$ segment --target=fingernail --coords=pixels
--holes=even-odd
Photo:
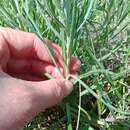
[[[71,62],[71,64],[72,70],[77,71],[79,71],[81,66],[81,61],[79,59],[75,58],[73,58]]]
[[[73,85],[69,80],[65,80],[65,84],[66,88],[65,93],[65,97],[69,95],[71,93],[73,89]]]

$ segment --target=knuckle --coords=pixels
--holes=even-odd
[[[55,85],[54,90],[54,95],[55,99],[60,100],[62,100],[64,97],[64,86],[60,83],[62,82],[56,81],[55,80],[54,87]]]

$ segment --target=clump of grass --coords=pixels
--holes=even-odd
[[[47,37],[54,41],[58,42],[62,49],[62,55],[63,59],[61,59],[65,71],[64,78],[73,77],[75,86],[72,94],[61,104],[60,109],[64,114],[57,120],[52,123],[48,129],[56,129],[60,128],[62,129],[60,124],[65,124],[65,129],[71,130],[74,129],[80,130],[87,129],[98,130],[96,129],[114,130],[119,129],[126,130],[130,128],[129,123],[130,112],[129,103],[129,97],[130,83],[129,79],[130,65],[129,61],[130,51],[129,47],[130,35],[129,31],[130,23],[129,25],[130,6],[129,8],[130,1],[128,0],[56,0],[20,0],[10,0],[9,2],[5,0],[1,3],[0,10],[1,14],[0,15],[1,19],[0,24],[6,26],[22,29],[22,30],[36,33],[43,42],[45,43],[44,37],[48,36]],[[70,63],[72,55],[76,56],[82,61],[81,71],[79,75],[74,76],[70,74]],[[60,73],[60,69],[52,54],[52,50],[45,44],[49,54]],[[36,127],[34,125],[37,121],[30,126]],[[41,115],[39,118],[41,123]],[[29,130],[29,127],[25,128]]]
[[[49,0],[51,1],[44,0],[46,1],[38,1],[39,7],[40,5],[42,9],[41,11],[43,12],[42,15],[46,22],[46,26],[47,25],[49,29],[51,29],[57,38],[58,38],[62,48],[62,55],[64,60],[64,64],[65,76],[66,78],[70,74],[69,70],[71,57],[74,52],[74,48],[79,44],[79,36],[81,36],[82,31],[81,31],[86,21],[90,17],[92,12],[92,8],[94,4],[94,0],[90,1],[79,1],[75,0],[67,1],[68,0],[62,1],[56,1],[58,0],[53,1]]]

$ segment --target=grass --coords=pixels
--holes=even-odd
[[[80,74],[73,76],[74,80],[74,89],[71,95],[65,99],[63,103],[56,107],[50,109],[46,112],[38,115],[35,120],[30,123],[26,126],[25,130],[31,130],[33,129],[40,130],[44,129],[55,130],[61,129],[70,130],[130,130],[130,77],[129,73],[130,71],[130,44],[129,46],[130,38],[130,1],[128,0],[40,0],[9,0],[11,1],[4,0],[0,0],[0,19],[1,17],[0,26],[8,26],[30,32],[36,33],[43,42],[45,37],[47,37],[53,41],[57,42],[62,47],[63,63],[65,71],[64,79],[71,76],[69,70],[70,58],[72,55],[78,57],[82,63]],[[52,50],[46,46],[51,57],[58,69],[59,66],[51,54]]]

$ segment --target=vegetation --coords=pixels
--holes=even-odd
[[[71,95],[65,99],[63,103],[56,107],[50,109],[46,112],[38,115],[35,120],[30,123],[26,126],[25,130],[65,130],[130,130],[130,66],[130,17],[130,0],[9,0],[0,0],[0,25],[3,26],[11,26],[10,27],[36,33],[43,42],[45,43],[44,38],[47,37],[61,46],[63,59],[60,60],[63,62],[65,73],[64,78],[73,77],[74,89]],[[75,56],[81,60],[82,64],[80,73],[75,76],[72,76],[69,71],[70,57]],[[45,44],[49,53],[60,73],[59,65],[56,63],[52,54],[52,50]],[[50,77],[47,73],[46,75]]]

